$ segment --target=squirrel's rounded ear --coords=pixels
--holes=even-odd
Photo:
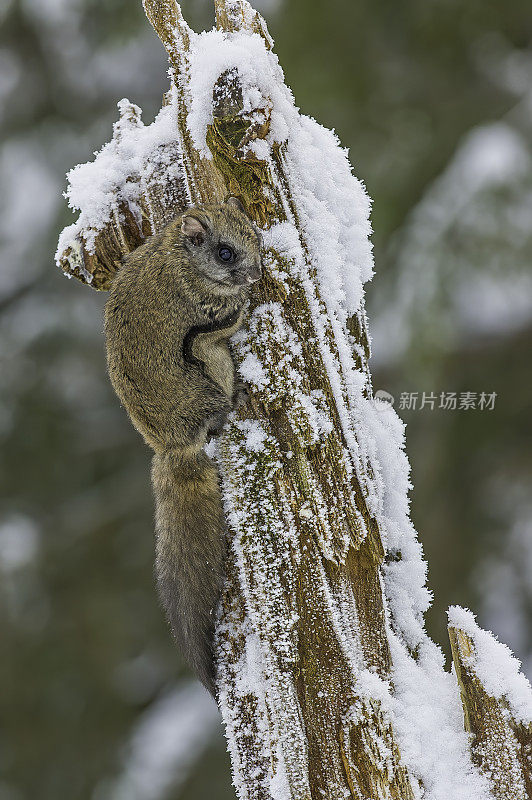
[[[206,213],[198,209],[190,209],[183,214],[182,218],[181,229],[182,233],[196,245],[201,245],[204,240],[206,232],[210,230],[210,224],[209,219]]]
[[[231,196],[226,200],[226,204],[239,210],[241,213],[246,214],[245,208],[244,207],[240,200],[237,197]]]

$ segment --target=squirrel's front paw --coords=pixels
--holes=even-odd
[[[214,414],[208,419],[206,423],[207,427],[207,437],[218,436],[221,432],[227,419],[227,414],[225,411],[221,411]]]
[[[246,384],[241,381],[236,382],[232,398],[233,410],[236,410],[248,402],[250,393],[248,388]]]

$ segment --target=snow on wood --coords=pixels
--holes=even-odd
[[[363,287],[373,274],[369,199],[334,134],[300,113],[287,86],[264,21],[245,0],[215,0],[218,29],[197,35],[187,27],[175,0],[143,0],[146,12],[170,55],[172,90],[153,125],[143,127],[137,107],[125,103],[112,140],[91,163],[71,172],[68,196],[81,213],[75,227],[63,234],[57,256],[62,268],[101,289],[108,285],[122,255],[189,202],[219,201],[236,194],[264,233],[264,275],[250,308],[247,326],[234,340],[241,375],[251,388],[250,404],[234,413],[223,436],[210,449],[220,468],[230,545],[225,589],[218,627],[220,704],[239,800],[280,800],[328,797],[385,800],[488,800],[492,795],[488,778],[472,759],[454,677],[445,670],[443,655],[425,633],[423,616],[430,603],[423,554],[409,516],[409,466],[404,450],[404,426],[390,406],[373,398],[368,366],[369,350]],[[113,245],[98,248],[102,237]]]
[[[139,107],[125,99],[118,103],[120,117],[113,129],[113,137],[96,155],[94,161],[76,167],[69,172],[66,196],[72,209],[80,211],[77,221],[63,230],[59,238],[56,259],[57,263],[65,272],[98,289],[108,289],[121,258],[172,218],[179,208],[183,209],[190,203],[183,177],[184,168],[180,149],[176,141],[176,90],[168,95],[168,105],[163,107],[151,125],[144,125]]]
[[[520,663],[511,653],[507,646],[499,642],[493,634],[481,629],[470,611],[456,606],[449,609],[449,632],[455,669],[460,688],[466,729],[473,735],[472,748],[474,758],[488,778],[492,788],[493,795],[501,800],[528,800],[532,795],[532,691],[529,681],[520,671]]]

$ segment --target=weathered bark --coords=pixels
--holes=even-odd
[[[474,761],[488,777],[494,797],[498,800],[526,800],[532,796],[532,724],[526,725],[516,720],[508,702],[502,697],[489,696],[475,669],[476,649],[473,640],[463,631],[451,625],[448,627],[454,665],[459,686],[464,713],[464,725],[466,730],[472,734],[471,748]]]
[[[137,184],[135,210],[118,190],[111,214],[106,224],[97,230],[81,230],[57,256],[58,263],[65,273],[98,290],[109,290],[113,276],[120,265],[121,259],[141,244],[144,239],[157,231],[179,212],[185,209],[190,202],[183,167],[180,175],[170,182],[166,174],[162,183],[157,169],[152,170],[149,178],[132,177],[128,182]],[[132,104],[122,104],[120,108],[120,118],[114,127],[112,144],[120,142],[124,125],[140,126],[139,109]],[[165,157],[182,165],[182,150],[177,141],[166,147]],[[89,245],[89,235],[93,240]]]
[[[239,798],[312,800],[349,797],[370,800],[409,800],[419,796],[420,784],[405,768],[391,717],[361,675],[371,675],[392,693],[390,637],[381,573],[385,552],[379,525],[368,498],[375,475],[355,432],[350,442],[337,404],[350,408],[350,392],[339,349],[354,346],[354,365],[363,377],[363,396],[372,397],[368,366],[369,350],[365,313],[362,305],[339,331],[329,319],[287,172],[283,143],[269,143],[271,102],[244,114],[239,72],[231,68],[220,75],[212,97],[213,118],[206,137],[211,159],[198,153],[187,126],[190,31],[175,0],[144,0],[145,11],[167,50],[173,73],[173,90],[167,101],[175,105],[176,137],[158,163],[173,160],[173,179],[151,168],[138,179],[133,211],[130,192],[118,191],[109,221],[91,233],[91,244],[82,229],[57,258],[63,270],[98,289],[107,289],[122,257],[189,203],[220,201],[230,194],[238,196],[255,222],[265,230],[286,219],[295,226],[310,278],[305,287],[283,255],[270,245],[264,253],[265,274],[250,309],[249,336],[235,347],[241,362],[251,353],[266,375],[262,387],[254,387],[248,406],[240,410],[220,440],[218,451],[231,543],[227,586],[219,629],[220,698]],[[245,0],[215,0],[217,27],[229,33],[246,30],[260,35],[269,50],[273,46],[264,22]],[[319,412],[329,423],[327,431],[318,437],[300,395],[314,396]],[[123,124],[138,124],[135,106],[121,107]],[[249,447],[250,430],[261,433],[261,448]],[[311,305],[320,311],[325,324],[319,336]],[[264,142],[260,159],[247,145],[258,140]],[[330,364],[338,371],[338,384],[332,387]],[[114,140],[121,136],[121,124],[115,126]]]

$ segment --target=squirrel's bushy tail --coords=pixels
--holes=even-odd
[[[215,670],[213,644],[216,607],[224,580],[225,539],[224,530],[225,524],[217,470],[204,451],[186,456],[173,450],[155,454],[153,461],[152,480],[155,498],[156,557],[155,568],[159,595],[174,635],[188,664],[211,694],[215,696]]]

